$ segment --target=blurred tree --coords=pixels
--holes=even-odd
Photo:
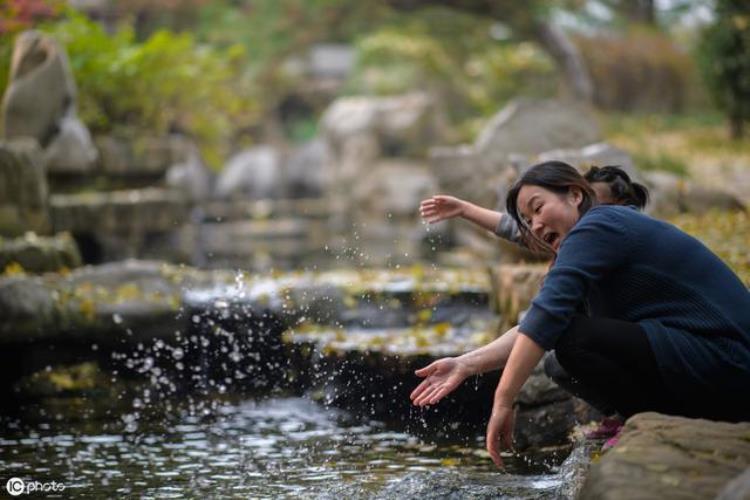
[[[430,5],[439,5],[491,18],[501,22],[512,28],[517,38],[532,40],[548,53],[558,66],[573,97],[590,103],[593,93],[592,82],[579,51],[562,30],[549,21],[550,15],[554,7],[579,7],[584,3],[580,0],[531,0],[521,3],[510,0],[384,0],[396,9],[411,10]]]
[[[750,120],[750,6],[746,0],[717,0],[714,22],[705,31],[698,49],[698,60],[707,83],[717,105],[724,110],[729,120],[730,134],[733,139],[743,138],[745,121]]]

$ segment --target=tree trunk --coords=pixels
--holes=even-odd
[[[742,139],[744,135],[744,121],[743,116],[739,113],[730,113],[729,119],[730,131],[730,136],[732,140],[736,140],[738,141]]]
[[[654,0],[626,0],[623,3],[621,8],[628,19],[633,22],[655,26],[656,21],[655,8]]]
[[[562,72],[568,88],[575,99],[589,103],[593,101],[593,84],[582,57],[578,49],[560,29],[546,22],[535,24],[533,31],[533,36],[537,42],[552,58]]]

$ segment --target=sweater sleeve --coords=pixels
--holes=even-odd
[[[521,237],[521,234],[517,223],[511,216],[506,213],[503,213],[494,232],[499,237],[520,245],[525,246]]]
[[[568,327],[577,310],[586,300],[592,284],[598,281],[624,263],[634,248],[634,241],[627,226],[626,215],[605,207],[596,207],[584,215],[569,233],[562,243],[554,264],[545,279],[542,287],[519,326],[520,331],[531,338],[546,350],[553,349],[558,339]]]

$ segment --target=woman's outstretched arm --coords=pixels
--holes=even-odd
[[[486,447],[494,463],[499,467],[504,466],[499,452],[503,449],[503,442],[506,448],[512,447],[512,437],[514,420],[513,409],[513,403],[521,388],[545,352],[543,348],[533,340],[522,332],[517,332],[517,337],[495,393],[492,413],[487,427],[486,440]]]
[[[435,404],[455,389],[469,376],[483,373],[501,368],[506,364],[518,334],[516,326],[487,345],[455,358],[442,358],[415,372],[417,376],[425,379],[415,388],[410,397],[414,405],[422,406]]]

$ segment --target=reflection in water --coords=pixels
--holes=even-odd
[[[197,402],[193,401],[140,415],[137,425],[123,416],[100,418],[61,414],[48,405],[24,410],[24,415],[0,416],[0,470],[4,471],[2,482],[13,476],[39,481],[63,481],[67,489],[61,496],[82,496],[137,495],[161,498],[193,496],[277,497],[281,496],[330,497],[400,497],[416,495],[429,498],[472,495],[479,498],[505,496],[535,498],[552,495],[560,480],[554,475],[514,475],[497,472],[483,451],[481,441],[471,448],[451,443],[428,444],[407,433],[394,431],[381,423],[361,420],[346,412],[324,408],[305,398],[283,398],[247,401],[225,396]],[[530,472],[526,464],[510,461],[509,470]]]

